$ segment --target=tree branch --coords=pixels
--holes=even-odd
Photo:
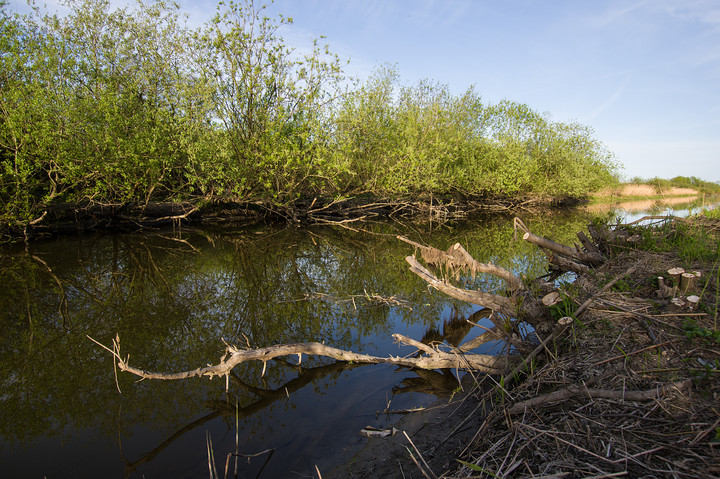
[[[117,358],[119,369],[147,379],[176,380],[204,376],[228,376],[234,367],[244,362],[254,360],[266,362],[277,357],[302,354],[323,356],[342,361],[362,363],[385,363],[408,367],[432,370],[448,368],[453,369],[469,369],[484,372],[488,374],[501,374],[507,371],[508,367],[506,358],[489,355],[450,353],[439,351],[399,334],[394,334],[393,338],[398,342],[417,347],[428,355],[417,357],[379,357],[342,350],[316,342],[284,344],[249,350],[241,350],[228,345],[226,353],[218,364],[176,373],[153,372],[131,366],[120,355],[119,349],[115,343],[112,353]]]
[[[513,301],[505,297],[479,291],[468,290],[455,287],[437,278],[433,274],[420,264],[414,256],[409,256],[404,259],[410,266],[410,270],[428,283],[432,287],[454,298],[474,304],[486,307],[499,312],[505,315],[513,317],[517,315],[517,311]]]
[[[585,386],[574,386],[550,393],[517,403],[509,410],[509,414],[516,414],[524,412],[526,408],[530,408],[538,406],[548,406],[553,403],[562,402],[577,397],[613,399],[621,399],[631,401],[646,401],[657,398],[673,390],[686,389],[692,385],[692,379],[685,380],[671,383],[664,386],[644,391],[622,391],[595,389],[590,389]]]
[[[522,280],[506,269],[490,263],[481,263],[476,260],[458,243],[449,248],[447,252],[431,247],[422,245],[401,236],[397,236],[398,239],[411,245],[419,249],[422,257],[426,263],[438,266],[445,266],[452,270],[456,268],[469,271],[474,277],[476,273],[486,273],[500,278],[507,282],[510,290],[517,291],[524,289],[524,285]]]

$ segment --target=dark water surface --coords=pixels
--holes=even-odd
[[[269,477],[311,477],[317,466],[321,472],[345,461],[365,440],[358,431],[366,425],[381,427],[397,420],[397,416],[376,415],[377,411],[422,406],[449,395],[458,386],[452,372],[417,373],[387,365],[337,364],[330,360],[304,357],[300,368],[296,356],[268,363],[264,378],[261,363],[244,364],[236,368],[226,395],[224,380],[199,378],[177,381],[137,381],[130,373],[114,372],[112,356],[87,338],[109,345],[117,333],[123,355],[130,354],[130,364],[149,370],[168,372],[188,370],[219,361],[226,342],[257,347],[290,342],[322,341],[332,346],[375,355],[410,355],[414,349],[392,343],[391,333],[457,343],[483,332],[466,324],[468,316],[489,326],[479,307],[456,302],[428,289],[424,282],[408,271],[404,258],[414,249],[394,238],[397,233],[444,249],[459,241],[480,261],[491,261],[531,276],[543,273],[545,257],[521,241],[513,242],[512,218],[497,217],[468,223],[403,227],[397,224],[360,225],[364,232],[340,228],[292,229],[251,228],[219,232],[193,229],[113,235],[73,236],[4,248],[0,253],[0,468],[2,477],[74,478],[81,477],[208,477],[208,444],[221,476],[228,453],[237,450],[244,455],[263,454],[239,462],[238,477]],[[591,218],[586,214],[522,218],[534,232],[569,243]],[[491,278],[477,278],[466,285],[488,291],[503,286]],[[485,350],[501,351],[501,346],[489,344]]]

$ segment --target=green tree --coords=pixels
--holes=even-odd
[[[395,196],[423,195],[580,196],[613,182],[616,169],[611,156],[586,126],[554,122],[523,104],[507,101],[487,106],[472,87],[460,96],[451,94],[449,87],[426,79],[411,86],[401,85],[397,67],[383,66],[362,85],[350,87],[337,57],[316,40],[306,53],[286,45],[279,32],[293,20],[280,16],[273,20],[252,0],[219,4],[216,16],[203,27],[193,31],[184,26],[178,6],[166,0],[140,0],[135,6],[112,9],[108,0],[66,0],[67,15],[49,15],[36,6],[29,15],[0,13],[0,224],[17,232],[41,221],[59,205],[127,204],[149,205],[150,201],[256,199],[288,207],[302,197],[364,194]]]
[[[220,131],[221,150],[216,176],[229,193],[242,198],[255,195],[273,195],[282,200],[292,199],[303,191],[323,187],[315,183],[323,178],[321,149],[326,129],[327,109],[332,103],[344,78],[339,59],[314,40],[312,52],[302,55],[287,45],[277,31],[282,27],[293,20],[282,16],[275,20],[263,15],[265,6],[259,6],[252,0],[244,0],[238,3],[219,4],[216,16],[194,39],[202,54],[198,61],[198,69],[202,79],[212,90],[213,109],[211,113],[215,127]]]

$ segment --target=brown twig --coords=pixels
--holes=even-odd
[[[572,386],[561,390],[546,394],[515,404],[509,411],[510,414],[517,414],[523,412],[527,408],[549,405],[553,403],[565,401],[577,397],[601,398],[606,399],[619,399],[631,401],[645,401],[653,399],[673,390],[679,390],[689,388],[692,384],[692,380],[688,379],[682,381],[674,382],[664,386],[644,391],[619,391],[599,389],[590,389],[584,386]]]
[[[615,356],[593,364],[589,367],[594,367],[608,363],[615,360],[624,358],[650,350],[672,343],[675,340],[669,340],[662,343],[649,346],[626,354]]]
[[[402,431],[404,435],[415,451],[422,462],[424,467],[420,467],[420,465],[415,461],[418,466],[423,474],[430,479],[438,479],[425,460],[419,450],[415,445],[408,435],[406,431]]]

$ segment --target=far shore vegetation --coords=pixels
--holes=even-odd
[[[626,183],[619,183],[602,189],[592,194],[592,202],[597,203],[645,199],[659,199],[673,197],[695,197],[704,195],[714,197],[720,195],[720,184],[702,180],[696,177],[689,177],[680,176],[670,179],[655,178],[646,180],[635,178]]]
[[[11,13],[6,2],[0,2],[0,228],[7,234],[50,222],[54,210],[71,205],[77,210],[90,206],[147,205],[160,202],[204,204],[258,202],[286,208],[321,197],[326,202],[351,197],[407,199],[425,195],[437,198],[521,198],[531,200],[582,196],[617,183],[617,164],[588,126],[557,122],[527,106],[510,100],[488,105],[473,87],[457,96],[445,85],[428,80],[412,85],[403,84],[394,66],[381,66],[363,83],[346,77],[343,63],[319,38],[312,49],[297,50],[285,43],[278,32],[291,18],[268,18],[262,7],[250,0],[218,5],[217,15],[202,27],[191,29],[173,2],[143,0],[133,7],[111,8],[109,1],[68,0],[63,16],[35,7],[30,15]]]
[[[263,7],[251,0],[218,4],[213,20],[198,28],[189,28],[182,13],[174,2],[141,0],[134,7],[112,8],[108,0],[66,0],[62,16],[32,5],[32,14],[16,14],[0,1],[0,235],[16,235],[85,215],[136,218],[154,205],[163,204],[156,217],[180,217],[229,204],[283,212],[287,218],[298,219],[297,210],[349,204],[347,200],[401,202],[430,199],[430,203],[468,201],[527,205],[588,198],[595,192],[617,188],[619,167],[613,156],[586,125],[554,121],[526,105],[508,100],[486,104],[473,86],[458,96],[446,86],[427,79],[411,86],[402,82],[395,66],[382,65],[364,82],[347,77],[344,64],[320,38],[302,51],[284,42],[279,31],[293,20],[285,17],[268,18]],[[695,187],[698,180],[690,177],[687,187]]]

